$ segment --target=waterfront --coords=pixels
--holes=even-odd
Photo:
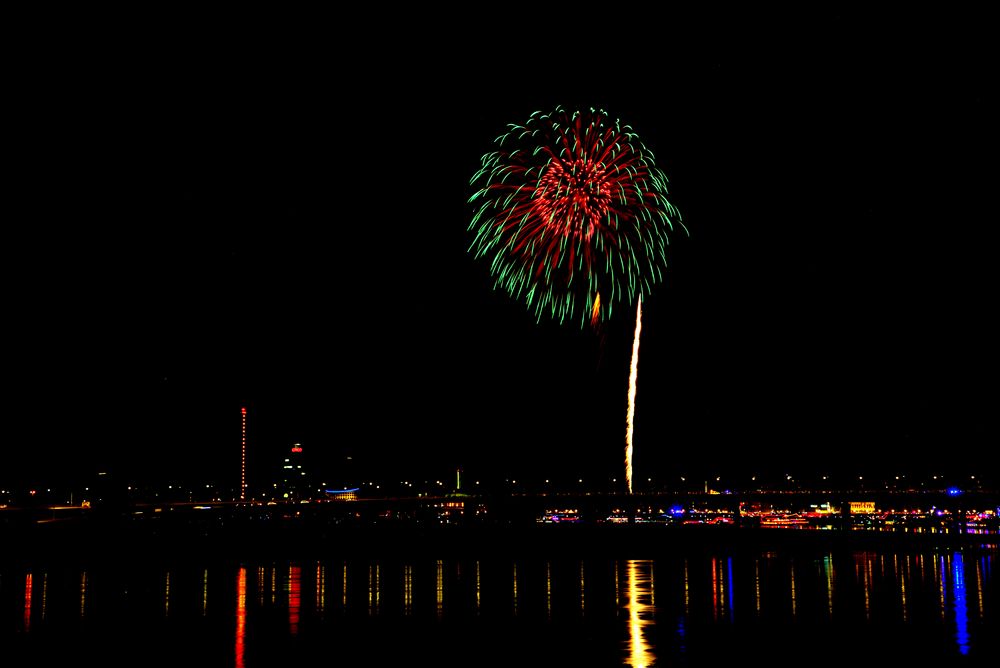
[[[176,562],[126,557],[83,566],[64,563],[45,567],[7,564],[0,571],[0,632],[6,665],[81,665],[94,661],[115,665],[257,666],[433,663],[437,665],[595,665],[599,666],[718,665],[737,659],[787,665],[796,660],[815,665],[876,665],[891,660],[904,664],[982,662],[997,650],[999,631],[996,547],[847,549],[718,547],[688,541],[651,559],[582,558],[533,556],[476,558],[330,558],[303,560],[202,561],[195,557]]]

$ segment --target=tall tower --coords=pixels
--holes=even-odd
[[[246,500],[246,417],[247,412],[246,407],[241,407],[241,470],[240,501]]]

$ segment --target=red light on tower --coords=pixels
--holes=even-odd
[[[245,407],[241,407],[241,475],[240,498],[241,502],[246,500],[246,414],[247,412]]]

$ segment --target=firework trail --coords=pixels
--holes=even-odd
[[[638,359],[641,328],[641,297],[637,303],[635,331],[633,344],[629,378],[628,401],[626,425],[625,470],[627,489],[628,493],[632,494],[632,479],[633,467],[632,463],[633,449],[633,438]]]

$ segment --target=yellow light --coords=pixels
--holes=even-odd
[[[640,562],[636,560],[628,560],[626,569],[628,600],[627,605],[629,616],[629,639],[629,665],[633,668],[645,668],[653,664],[653,657],[644,634],[644,627],[650,623],[648,618],[651,606],[647,605],[642,597],[649,595],[649,580],[640,570]],[[651,567],[650,562],[643,562],[647,567]]]

